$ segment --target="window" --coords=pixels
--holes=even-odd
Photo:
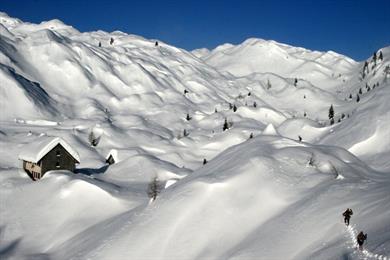
[[[59,150],[56,151],[56,156],[59,157],[61,156],[61,151]]]
[[[56,168],[60,168],[60,162],[58,160],[56,163]]]

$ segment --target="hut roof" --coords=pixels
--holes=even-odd
[[[107,155],[106,158],[107,160],[111,155],[116,163],[136,155],[140,154],[140,152],[136,149],[128,148],[130,149],[111,149]]]
[[[56,146],[59,144],[78,162],[80,162],[80,158],[78,153],[66,142],[62,138],[58,137],[52,137],[44,136],[37,139],[37,140],[23,147],[23,151],[19,155],[19,159],[35,163],[39,162],[42,158]]]

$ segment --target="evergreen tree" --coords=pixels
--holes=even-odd
[[[114,39],[112,37],[110,40],[110,45],[113,45],[114,41]]]
[[[330,121],[330,125],[333,125],[334,123],[334,118],[331,118]]]
[[[362,94],[362,89],[360,87],[359,91],[359,94]]]
[[[307,115],[305,111],[303,116],[306,117]]]
[[[102,45],[100,41],[99,40],[98,46],[101,47]]]
[[[223,127],[223,131],[228,130],[229,129],[229,125],[226,118],[225,119]]]
[[[356,102],[359,102],[360,100],[360,98],[358,94],[357,93]]]
[[[255,101],[253,104],[253,107],[257,108],[255,107],[257,107],[257,103]]]
[[[249,91],[248,96],[251,96],[251,92],[250,93]]]
[[[297,86],[298,80],[296,77],[294,80],[294,86]]]
[[[334,109],[332,104],[329,109],[329,114],[328,115],[329,119],[333,119],[334,117]]]
[[[230,102],[229,104],[229,108],[230,110],[233,109],[233,106]]]
[[[159,44],[158,41],[156,41],[155,44],[156,48]]]
[[[341,115],[341,119],[344,119],[345,118],[345,114],[343,112]]]
[[[89,142],[93,147],[97,146],[99,142],[99,138],[98,138],[95,136],[93,131],[91,131],[88,137]]]
[[[185,89],[184,91],[184,95],[188,93],[189,93],[188,90]]]
[[[204,166],[207,162],[207,160],[205,159],[203,159],[203,164]]]
[[[216,107],[214,112],[217,113],[218,112],[217,109]]]
[[[352,99],[352,94],[350,94],[349,97],[349,99]]]
[[[267,83],[267,89],[270,89],[272,86],[268,78]]]
[[[251,133],[249,137],[249,139],[252,139],[253,137],[253,133]]]
[[[382,62],[383,60],[383,54],[381,50],[379,53],[379,57],[378,57]]]
[[[377,56],[376,51],[375,53],[374,51],[373,58],[373,60],[376,64]]]
[[[236,112],[237,110],[237,108],[235,104],[233,106],[233,112]]]
[[[148,187],[147,193],[149,198],[153,199],[151,200],[154,201],[157,197],[157,195],[161,192],[162,188],[162,185],[156,176],[149,184]]]

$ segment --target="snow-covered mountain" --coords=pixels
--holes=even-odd
[[[331,51],[318,52],[260,39],[249,39],[238,45],[224,44],[213,50],[201,49],[189,52],[157,40],[118,32],[81,32],[57,20],[33,24],[0,13],[0,236],[0,258],[109,259],[305,259],[363,258],[382,259],[390,255],[390,162],[390,71],[390,46],[377,51],[377,59],[369,57],[366,64]],[[40,135],[60,136],[76,149],[81,158],[77,175],[63,171],[48,172],[40,181],[34,182],[23,172],[18,156],[27,144],[37,141]],[[155,176],[165,187],[153,202],[147,195],[148,185]],[[353,238],[359,230],[367,231],[369,238],[364,251],[356,251]],[[349,206],[355,211],[350,228],[344,226],[341,214]],[[116,155],[116,163],[107,167],[105,160],[109,150]],[[96,147],[91,147],[89,137],[93,133],[100,140]],[[334,109],[334,125],[330,124],[328,116],[331,104]],[[230,129],[223,132],[224,122]]]

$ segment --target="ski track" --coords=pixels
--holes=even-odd
[[[355,254],[360,258],[358,259],[371,259],[386,260],[390,260],[387,256],[376,254],[364,248],[364,245],[363,246],[364,249],[362,251],[358,249],[358,245],[356,239],[358,233],[356,229],[355,230],[354,225],[350,225],[346,227],[350,240],[348,248],[353,249]]]

